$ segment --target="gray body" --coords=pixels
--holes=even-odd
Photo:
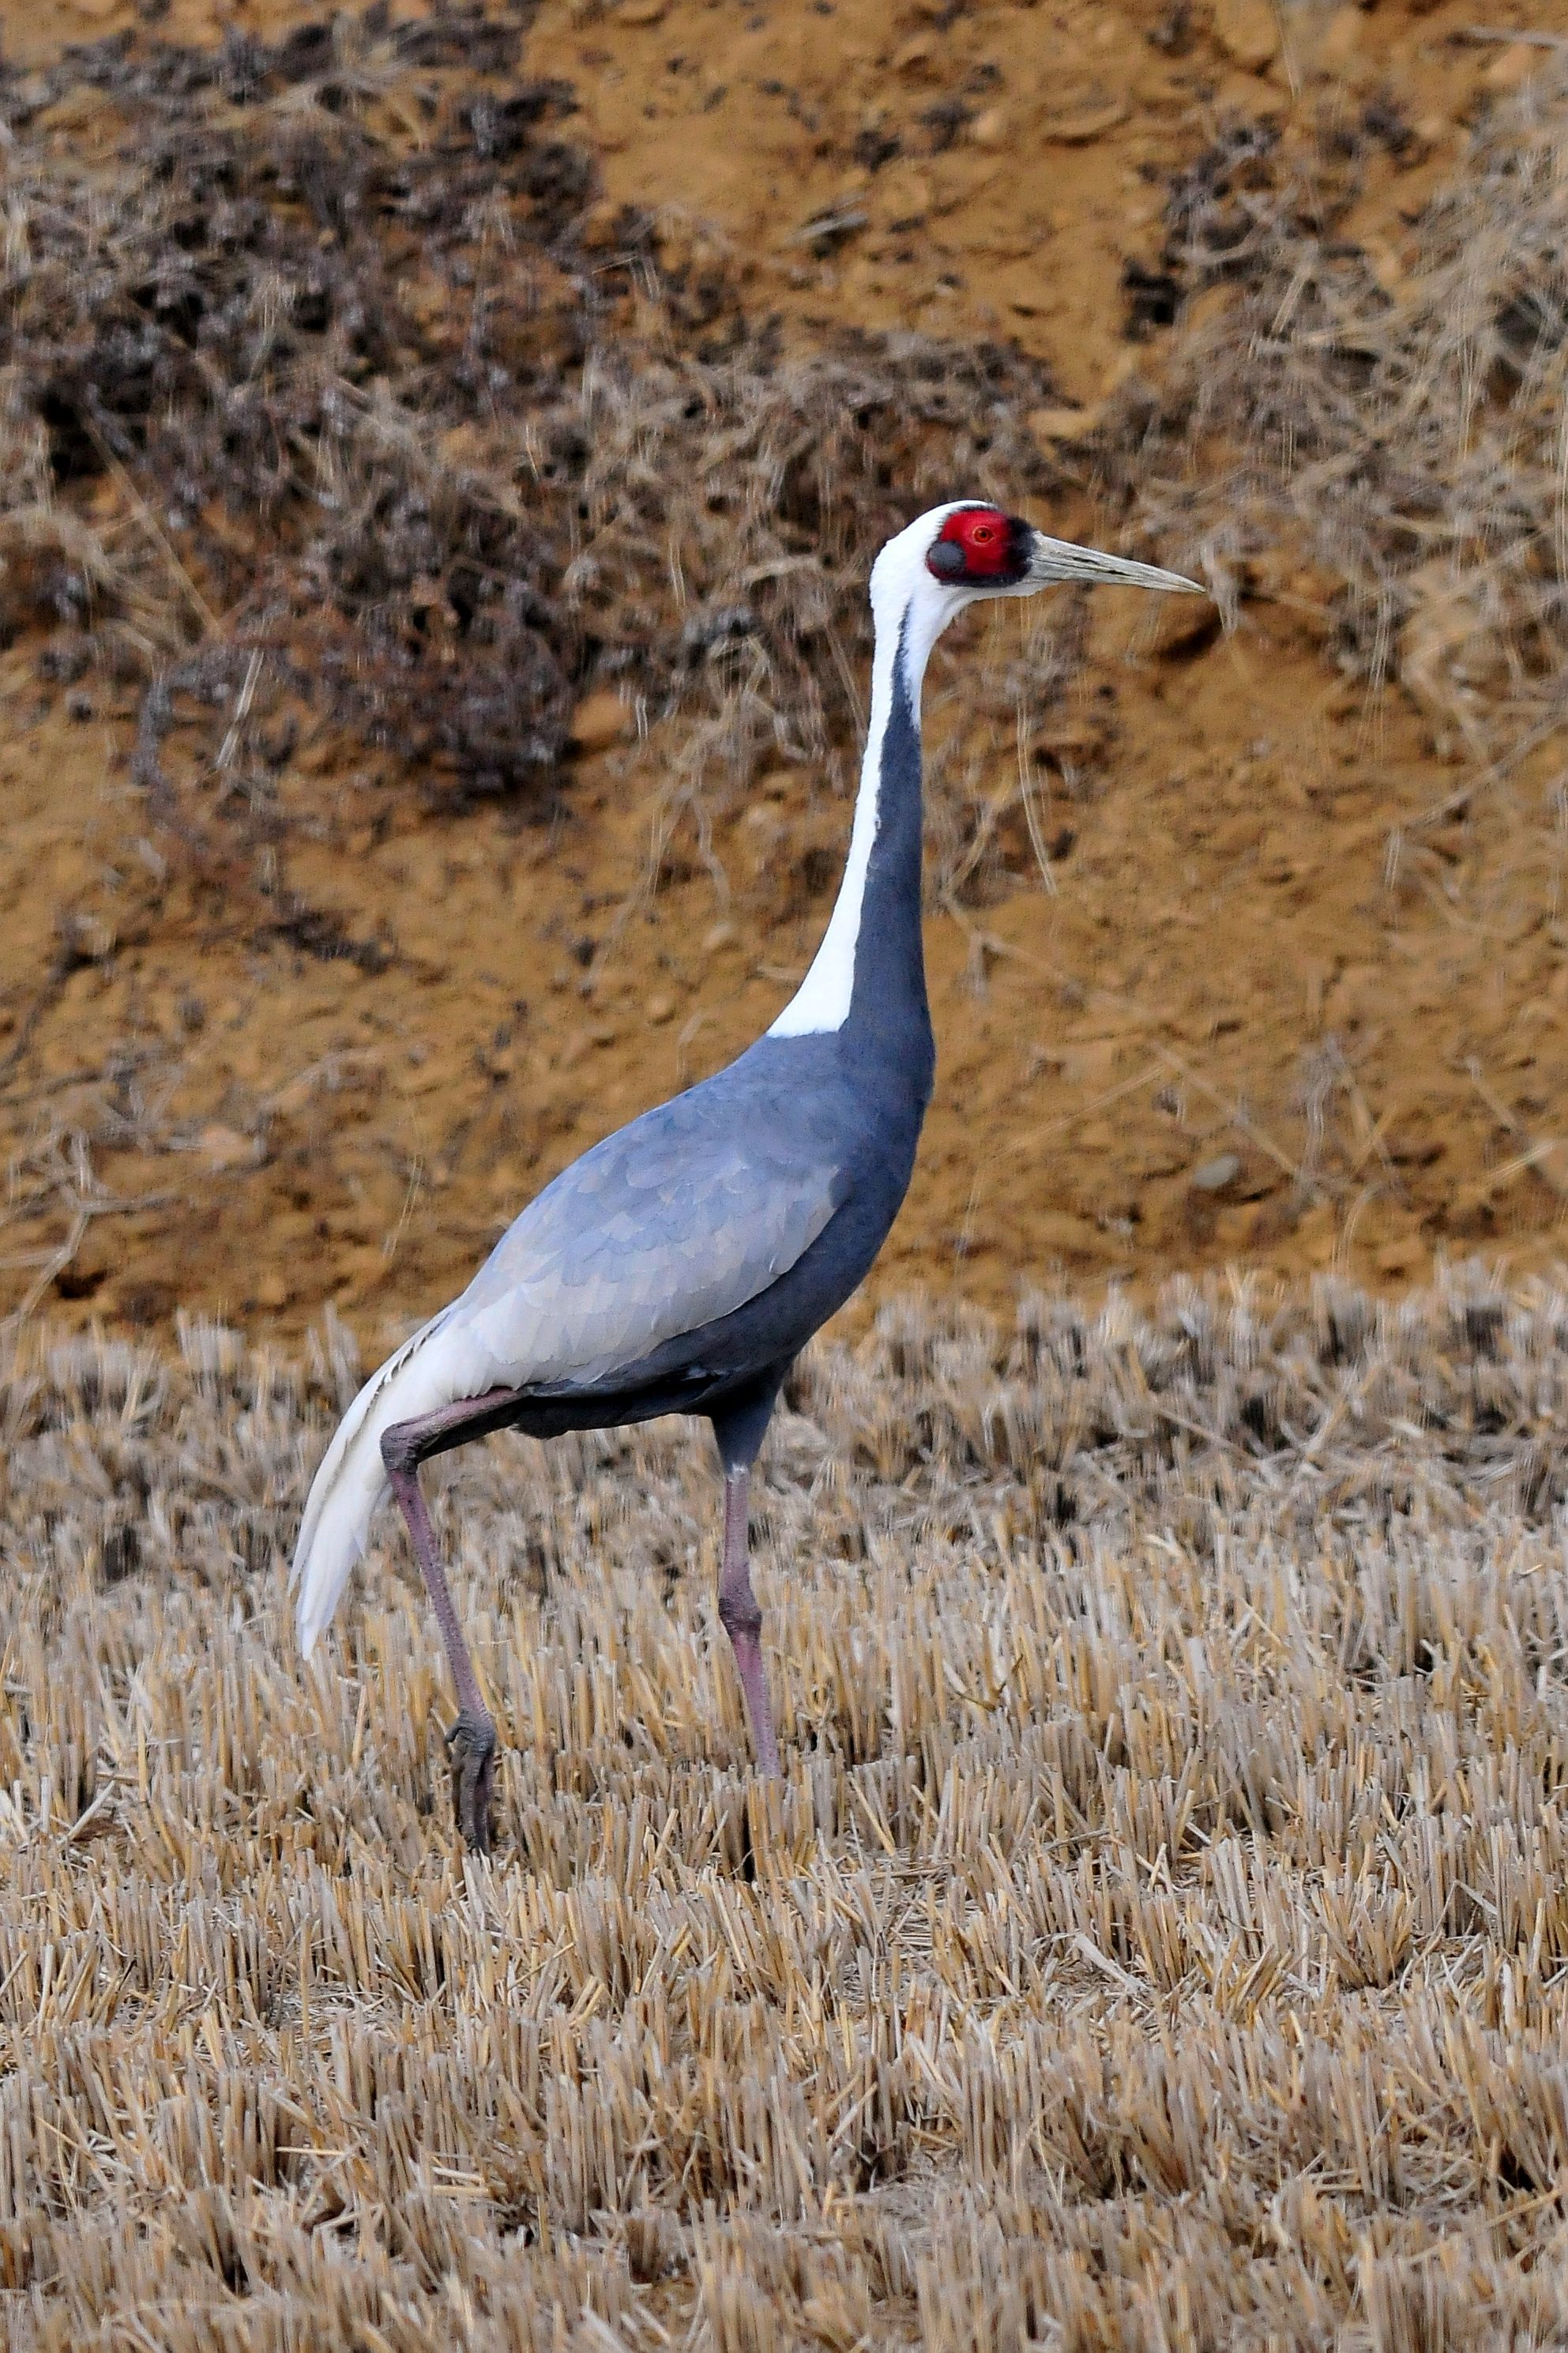
[[[795,1037],[763,1036],[730,1066],[606,1138],[557,1177],[500,1240],[463,1299],[471,1309],[510,1293],[520,1250],[534,1263],[542,1230],[560,1235],[559,1276],[574,1292],[603,1279],[633,1330],[648,1294],[700,1293],[714,1261],[729,1261],[737,1285],[758,1284],[742,1304],[682,1330],[631,1361],[586,1380],[568,1378],[531,1385],[495,1408],[485,1427],[515,1427],[543,1438],[570,1430],[623,1425],[672,1412],[703,1414],[713,1422],[726,1470],[753,1460],[778,1387],[804,1343],[851,1295],[869,1269],[904,1199],[932,1085],[935,1052],[926,992],[921,923],[921,776],[918,731],[900,681],[883,751],[881,822],[869,862],[849,1016],[839,1029]]]

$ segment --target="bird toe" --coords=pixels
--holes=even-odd
[[[493,1720],[469,1710],[462,1711],[445,1736],[452,1768],[455,1820],[470,1852],[488,1856],[491,1850],[490,1813],[497,1736]]]

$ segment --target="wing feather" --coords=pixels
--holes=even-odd
[[[452,1317],[509,1385],[601,1380],[683,1333],[707,1325],[743,1306],[794,1264],[826,1226],[842,1197],[837,1160],[803,1135],[764,1143],[682,1120],[666,1135],[658,1127],[690,1100],[684,1097],[605,1141],[548,1187],[513,1224],[452,1311]]]
[[[329,1620],[386,1489],[379,1441],[389,1427],[497,1388],[595,1386],[671,1341],[735,1313],[793,1266],[825,1229],[844,1198],[843,1158],[830,1132],[813,1129],[809,1108],[745,1082],[742,1060],[719,1078],[653,1111],[591,1149],[535,1198],[502,1237],[467,1290],[373,1376],[349,1410],[313,1481],[293,1566],[300,1641],[307,1651]]]

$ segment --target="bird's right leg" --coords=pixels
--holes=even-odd
[[[393,1492],[403,1513],[452,1672],[459,1712],[445,1738],[453,1767],[453,1796],[457,1823],[470,1851],[487,1854],[490,1848],[490,1817],[497,1732],[494,1718],[484,1700],[454,1604],[418,1479],[419,1463],[499,1426],[515,1398],[514,1392],[500,1391],[390,1428],[382,1435],[381,1452]]]
[[[718,1601],[719,1616],[730,1636],[752,1726],[759,1770],[765,1776],[777,1777],[781,1769],[765,1683],[761,1646],[762,1612],[753,1592],[749,1572],[748,1471],[743,1468],[726,1472],[724,1490],[723,1554]]]
[[[490,1810],[496,1725],[481,1693],[453,1602],[416,1468],[389,1468],[393,1491],[403,1512],[452,1671],[458,1701],[458,1715],[445,1737],[453,1766],[454,1810],[458,1828],[471,1851],[487,1854],[490,1846]]]

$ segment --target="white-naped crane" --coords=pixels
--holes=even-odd
[[[1074,582],[1203,593],[1173,573],[1055,540],[991,504],[966,499],[932,509],[886,543],[870,574],[875,643],[870,719],[845,874],[824,939],[799,988],[765,1034],[728,1067],[604,1139],[559,1176],[521,1213],[461,1295],[427,1323],[368,1380],[344,1417],[310,1489],[293,1565],[299,1637],[307,1654],[331,1619],[389,1486],[402,1508],[453,1672],[459,1711],[448,1736],[457,1821],[470,1849],[488,1852],[496,1733],[455,1610],[417,1476],[422,1461],[503,1427],[545,1437],[681,1412],[709,1419],[725,1482],[719,1613],[731,1641],[763,1773],[779,1772],[748,1557],[747,1482],[781,1386],[801,1346],[859,1285],[889,1229],[908,1187],[935,1069],[922,953],[921,691],[928,659],[940,634],[969,604]]]

